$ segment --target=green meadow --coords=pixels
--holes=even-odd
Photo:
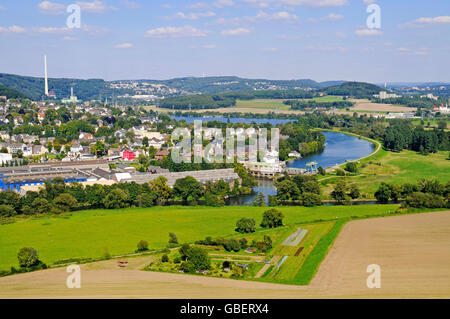
[[[174,232],[178,237],[180,243],[197,241],[206,237],[231,236],[238,234],[234,231],[236,221],[243,217],[254,218],[260,224],[262,217],[262,213],[268,209],[263,207],[225,207],[221,208],[199,207],[157,207],[153,208],[134,208],[119,210],[95,210],[75,212],[68,216],[50,216],[24,220],[18,219],[13,223],[0,225],[0,270],[7,270],[12,266],[17,267],[17,251],[23,247],[34,247],[38,252],[42,261],[50,265],[63,260],[74,258],[102,258],[106,252],[113,256],[133,253],[136,249],[136,244],[141,240],[149,241],[149,249],[158,249],[163,248],[167,245],[169,232]],[[322,221],[328,221],[350,217],[361,217],[382,216],[393,212],[400,206],[396,205],[370,205],[368,206],[343,206],[329,207],[325,206],[309,208],[303,207],[283,207],[279,208],[285,216],[284,224],[289,226]]]
[[[381,150],[379,152],[360,162],[365,166],[361,168],[358,176],[350,177],[347,178],[348,182],[358,184],[362,192],[367,194],[369,198],[374,198],[374,193],[382,182],[396,184],[410,183],[415,184],[421,179],[436,179],[443,183],[447,183],[450,179],[450,160],[448,160],[448,152],[439,152],[435,154],[430,154],[425,156],[412,151],[405,151],[398,153]],[[324,180],[324,193],[329,194],[333,188],[333,183],[339,178],[335,177],[330,179]]]

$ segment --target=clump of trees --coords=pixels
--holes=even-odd
[[[254,219],[250,218],[241,218],[241,219],[237,221],[235,230],[240,233],[252,233],[256,231],[256,223]]]
[[[434,128],[433,130],[426,130],[421,126],[414,127],[411,123],[403,121],[393,121],[389,127],[387,127],[383,138],[383,145],[386,149],[397,152],[400,152],[405,149],[415,151],[425,155],[431,153],[435,153],[439,150],[443,150],[448,151],[450,148],[449,138],[450,134],[443,129]]]
[[[138,242],[137,247],[137,252],[141,252],[148,251],[148,242],[144,240],[142,240]]]
[[[347,204],[353,199],[357,199],[361,196],[359,187],[355,184],[350,184],[350,185],[343,179],[339,179],[336,183],[332,192],[331,193],[331,197],[339,204]]]
[[[283,226],[283,220],[284,216],[279,210],[275,209],[271,209],[263,213],[263,219],[260,226],[263,228],[274,228],[278,227]]]
[[[149,183],[144,184],[130,183],[123,183],[111,185],[89,185],[85,187],[79,183],[66,184],[62,179],[56,178],[51,182],[46,182],[39,192],[27,192],[25,196],[21,196],[17,193],[10,191],[0,193],[0,217],[12,217],[16,215],[59,214],[80,209],[121,209],[131,207],[151,207],[165,204],[168,200],[182,200],[185,204],[195,202],[204,199],[207,206],[223,206],[226,198],[233,196],[233,192],[240,195],[239,181],[234,182],[236,186],[231,191],[229,185],[221,180],[204,186],[191,176],[177,180],[172,190],[167,184],[167,178],[159,177]]]
[[[416,184],[412,184],[408,183],[400,185],[384,183],[382,182],[375,193],[376,200],[384,204],[390,200],[397,201],[404,198],[403,207],[422,208],[450,208],[450,182],[447,182],[445,185],[436,180],[428,180],[422,179]]]
[[[320,185],[315,176],[302,175],[296,176],[292,178],[286,175],[281,178],[277,180],[275,184],[277,188],[277,202],[288,201],[296,201],[300,202],[302,206],[310,207],[314,206],[318,206],[322,205]]]
[[[184,244],[179,250],[181,258],[184,262],[181,264],[180,269],[188,273],[192,273],[198,271],[203,271],[211,269],[211,262],[207,250],[199,247],[192,247],[188,244]]]

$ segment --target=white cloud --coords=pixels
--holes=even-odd
[[[280,0],[280,2],[286,5],[295,6],[302,6],[321,7],[339,7],[344,6],[348,4],[348,0]]]
[[[383,33],[382,31],[375,29],[360,29],[355,31],[355,34],[359,36],[375,36],[382,35]]]
[[[266,52],[274,52],[278,51],[278,48],[264,48],[263,51]]]
[[[49,34],[63,34],[72,32],[73,30],[67,27],[60,27],[62,28],[54,27],[41,27],[37,28],[33,28],[33,31],[38,33]]]
[[[121,43],[123,44],[118,44],[114,46],[114,48],[119,49],[125,49],[132,48],[135,46],[131,43]]]
[[[422,17],[410,22],[400,25],[400,27],[421,27],[429,25],[436,25],[449,24],[450,22],[450,16],[438,16],[436,17]]]
[[[400,47],[395,50],[398,56],[399,55],[409,55],[407,56],[418,55],[420,56],[429,55],[429,52],[430,53],[428,48],[420,48],[416,50],[412,50],[408,48],[404,47]]]
[[[336,32],[336,34],[335,34],[337,38],[341,38],[342,39],[347,37],[348,36],[344,33],[340,32]]]
[[[245,28],[237,28],[235,29],[224,30],[220,33],[223,35],[237,36],[240,35],[247,35],[251,33],[251,32],[249,29]]]
[[[0,11],[5,11],[8,9],[5,7],[0,5]]]
[[[123,2],[122,0],[122,4],[128,8],[132,9],[136,9],[140,8],[140,5],[137,3],[133,1],[128,0],[124,0]]]
[[[26,29],[24,28],[19,26],[13,25],[14,26],[5,27],[1,27],[0,25],[0,33],[22,33],[26,32]]]
[[[233,6],[234,4],[235,3],[231,0],[218,0],[214,2],[214,5],[219,8],[222,8],[228,6]]]
[[[267,8],[271,5],[268,3],[272,1],[270,0],[242,0],[246,3],[254,7],[263,8]]]
[[[154,29],[148,30],[145,35],[146,37],[159,38],[164,38],[168,37],[172,38],[191,37],[203,37],[207,36],[207,32],[196,28],[191,26],[187,26],[179,27],[167,26],[169,27],[161,27]]]
[[[95,0],[91,2],[80,1],[76,2],[80,7],[82,11],[88,12],[91,13],[102,13],[109,10],[117,10],[117,8],[111,6],[107,6],[104,1]]]
[[[209,8],[209,4],[204,2],[199,2],[189,5],[187,5],[186,8],[191,9],[195,9],[193,10],[200,9],[204,9]]]
[[[363,3],[366,4],[371,4],[376,2],[376,0],[363,0]]]
[[[312,51],[331,52],[347,52],[348,50],[348,48],[342,47],[337,47],[319,46],[309,46],[305,48],[308,51]]]
[[[308,19],[308,21],[313,22],[330,21],[335,21],[340,20],[344,18],[344,16],[339,14],[338,14],[331,13],[326,16],[319,18],[312,18]]]
[[[181,12],[177,12],[175,15],[167,17],[166,18],[170,19],[174,19],[178,18],[181,19],[196,20],[202,18],[208,18],[213,17],[216,15],[215,12],[209,11],[208,12],[204,12],[188,13],[188,14]]]
[[[70,36],[64,36],[63,39],[65,41],[73,41],[77,40],[77,38]]]
[[[206,44],[208,45],[203,45],[202,48],[207,49],[215,49],[216,47],[216,45],[210,44]]]
[[[40,12],[44,14],[55,15],[65,14],[66,6],[62,4],[50,2],[51,1],[44,1],[40,3],[39,3],[38,7],[40,10]]]

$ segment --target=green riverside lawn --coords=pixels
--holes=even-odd
[[[270,208],[264,207],[236,207],[232,206],[222,208],[200,207],[157,207],[145,209],[139,208],[134,208],[119,210],[95,210],[75,212],[70,216],[51,216],[17,221],[11,224],[0,225],[0,270],[8,270],[11,266],[18,267],[17,252],[21,247],[34,247],[39,253],[40,259],[47,264],[51,265],[58,261],[74,258],[96,258],[103,257],[106,251],[113,256],[133,253],[139,240],[145,240],[149,242],[149,249],[156,249],[163,248],[168,244],[169,232],[176,233],[180,243],[191,242],[202,239],[208,236],[215,237],[233,235],[238,234],[234,231],[236,221],[243,217],[254,218],[260,224],[263,212]],[[277,208],[285,214],[284,225],[291,225],[314,222],[321,220],[335,220],[336,218],[381,216],[394,212],[400,205],[369,205],[365,206],[325,206],[309,208],[301,207],[285,207]]]

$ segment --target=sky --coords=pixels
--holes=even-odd
[[[249,78],[275,79],[312,79],[317,81],[342,80],[378,83],[389,82],[420,82],[435,81],[450,82],[450,0],[180,0],[176,1],[138,0],[49,1],[33,0],[0,0],[0,72],[42,77],[44,73],[43,56],[47,54],[49,78],[101,78],[107,80],[146,79],[166,79],[189,76],[222,76],[231,75]],[[80,29],[66,22],[73,12],[67,13],[67,7],[72,3],[80,8]],[[367,12],[368,6],[378,5],[381,18],[369,21],[380,22],[379,26],[366,22],[373,12]]]

